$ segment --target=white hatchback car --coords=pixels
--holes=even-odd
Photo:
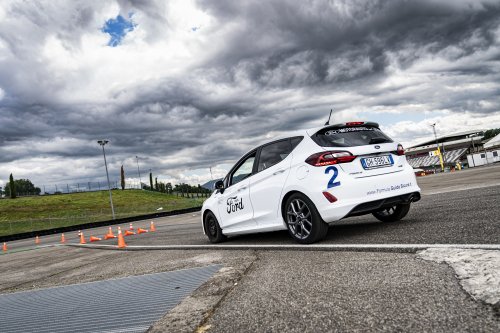
[[[376,122],[349,122],[299,132],[289,137],[264,144],[244,155],[232,168],[223,180],[216,182],[214,193],[204,202],[202,210],[202,223],[204,232],[212,243],[222,242],[229,235],[270,231],[287,229],[290,235],[299,243],[312,243],[326,237],[329,223],[348,217],[369,214],[384,222],[398,221],[408,214],[411,202],[420,200],[420,191],[412,167],[407,163],[402,145],[394,142],[380,130]]]

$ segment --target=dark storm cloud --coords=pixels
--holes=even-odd
[[[109,89],[106,100],[83,98],[77,102],[67,102],[58,94],[74,81],[92,82],[90,76],[57,76],[37,58],[49,36],[56,36],[68,52],[78,52],[82,34],[96,26],[95,10],[104,6],[101,2],[82,2],[67,12],[56,5],[40,4],[16,6],[10,15],[18,15],[22,24],[16,26],[18,31],[0,31],[0,42],[5,43],[5,56],[0,58],[0,87],[6,94],[0,101],[0,162],[6,163],[36,156],[59,158],[63,161],[88,159],[91,164],[100,152],[95,141],[100,138],[109,138],[110,163],[117,165],[140,155],[151,169],[162,171],[207,168],[218,163],[233,161],[247,150],[266,139],[268,132],[282,132],[322,124],[330,108],[334,107],[340,118],[355,107],[364,109],[413,105],[424,105],[428,109],[491,114],[500,112],[499,86],[500,80],[500,3],[493,1],[476,2],[406,1],[242,1],[198,1],[199,6],[215,20],[216,24],[201,30],[209,41],[206,51],[190,69],[174,78],[159,78]],[[165,2],[119,0],[119,9],[122,14],[133,12],[144,19],[137,26],[144,28],[147,44],[170,37],[172,25],[166,14],[169,9]],[[405,69],[435,77],[426,83],[396,79],[393,85],[379,85],[382,81]],[[472,88],[455,91],[462,84]],[[447,63],[432,61],[434,56]],[[30,35],[30,43],[22,41]]]
[[[388,53],[409,50],[405,55],[397,55],[396,61],[403,67],[411,65],[415,59],[422,55],[421,51],[424,47],[426,52],[436,53],[451,45],[460,47],[462,57],[492,45],[495,41],[494,31],[498,27],[500,14],[500,3],[477,3],[469,6],[454,2],[447,3],[427,1],[354,1],[337,2],[315,1],[311,2],[279,1],[268,2],[250,1],[243,5],[229,1],[200,1],[206,10],[220,17],[220,23],[227,25],[233,22],[242,22],[243,30],[237,30],[230,35],[225,49],[220,52],[218,57],[211,60],[211,65],[229,68],[223,71],[228,79],[234,78],[234,71],[243,71],[254,84],[274,87],[305,86],[344,83],[358,79],[366,79],[384,72],[389,63]],[[303,70],[306,75],[297,75],[297,67]],[[473,44],[466,42],[473,34],[475,39]]]
[[[53,93],[63,88],[67,83],[68,77],[56,77],[43,60],[44,46],[49,38],[57,38],[68,52],[78,52],[83,34],[94,28],[92,24],[95,19],[94,12],[104,7],[104,2],[97,0],[87,1],[75,0],[72,6],[66,6],[55,1],[45,2],[41,1],[31,2],[13,2],[2,23],[0,31],[0,88],[6,91],[6,98],[0,102],[0,107],[14,103],[19,104],[18,111],[23,112],[31,110],[25,105],[45,105],[50,108],[55,101]],[[73,77],[74,81],[81,77]],[[2,48],[2,44],[6,45]]]
[[[68,7],[63,7],[56,3],[51,3],[33,2],[31,6],[27,6],[21,2],[14,3],[9,14],[12,17],[17,17],[22,19],[22,25],[17,27],[18,31],[4,31],[0,33],[3,40],[9,44],[9,48],[17,57],[26,58],[30,55],[27,53],[35,46],[43,43],[48,33],[55,33],[61,39],[65,41],[67,46],[77,44],[81,33],[86,31],[89,27],[94,18],[94,13],[99,2],[97,1],[89,1],[80,6],[74,7],[68,11]],[[66,20],[55,20],[54,14],[59,15],[64,14]],[[31,35],[29,38],[31,43],[36,43],[31,45],[24,42],[27,32]]]
[[[0,162],[6,162],[34,155],[47,157],[54,156],[80,158],[92,157],[97,154],[95,141],[101,137],[111,140],[113,153],[121,159],[136,154],[159,158],[165,157],[187,148],[194,149],[192,158],[178,163],[169,163],[169,167],[175,168],[194,167],[217,161],[224,161],[223,156],[227,156],[229,160],[241,154],[241,146],[236,146],[226,143],[228,138],[238,139],[243,131],[246,137],[254,133],[262,135],[261,119],[251,119],[255,114],[249,101],[230,100],[216,101],[184,87],[158,83],[153,87],[143,88],[132,103],[121,106],[112,105],[103,106],[73,105],[71,112],[65,111],[66,106],[52,105],[50,109],[38,105],[34,106],[26,105],[1,109],[4,119],[1,140],[5,142],[26,142],[30,140],[49,140],[54,137],[76,138],[87,144],[79,149],[67,150],[64,145],[56,145],[48,150],[31,147],[15,150],[7,150],[0,148]],[[249,126],[247,130],[232,125],[242,122]],[[24,114],[26,121],[19,123],[19,114]]]

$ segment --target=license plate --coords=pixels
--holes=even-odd
[[[383,156],[378,156],[374,157],[364,158],[361,159],[361,163],[364,169],[378,168],[383,167],[391,166],[395,163],[394,162],[391,155],[385,155]]]

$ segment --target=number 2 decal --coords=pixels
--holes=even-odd
[[[328,184],[327,188],[331,188],[333,187],[340,186],[341,185],[340,181],[335,182],[336,177],[337,179],[338,173],[338,169],[334,166],[330,166],[325,169],[325,174],[329,174],[333,169],[333,175],[329,181]]]

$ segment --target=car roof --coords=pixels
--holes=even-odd
[[[379,124],[375,122],[365,121],[354,121],[352,122],[338,123],[336,124],[326,125],[319,127],[313,128],[306,130],[307,134],[311,136],[322,130],[327,128],[330,129],[342,128],[347,127],[366,126],[379,128]],[[357,125],[349,125],[350,123],[355,124]]]
[[[311,136],[315,134],[319,131],[326,128],[332,128],[330,129],[346,127],[347,122],[344,123],[340,123],[329,125],[325,125],[320,127],[316,127],[307,129],[297,130],[278,136],[262,144],[263,145],[276,141],[292,137],[299,136]],[[375,122],[363,121],[358,121],[364,123],[358,126],[368,126],[375,127],[379,128],[379,124]]]

